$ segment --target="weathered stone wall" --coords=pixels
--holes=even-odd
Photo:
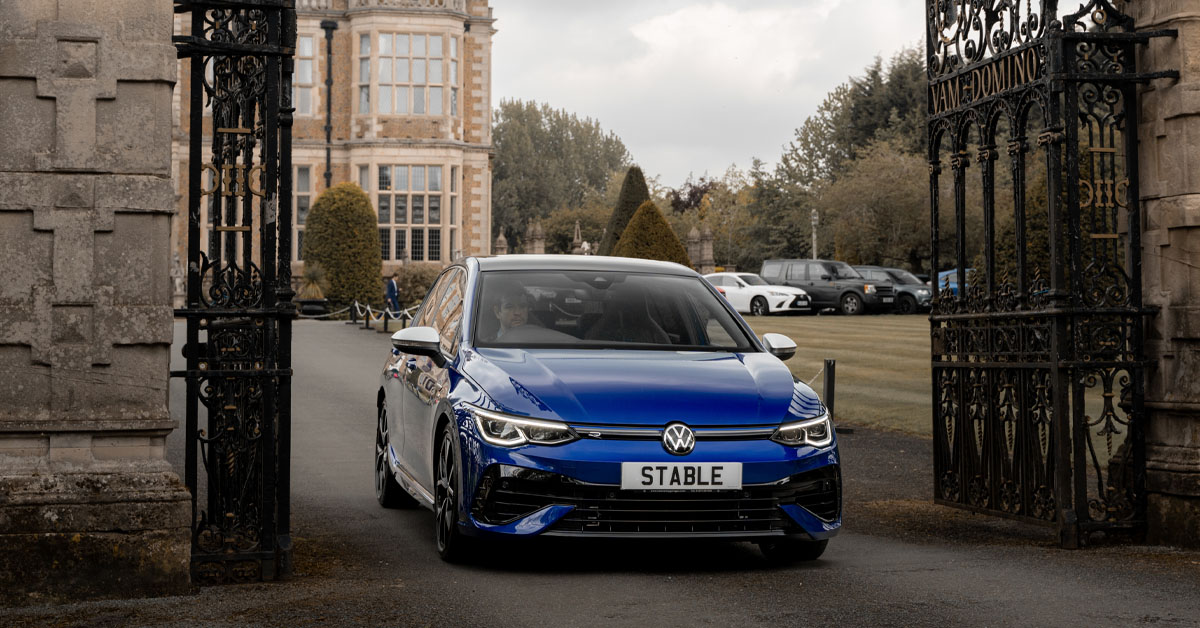
[[[0,0],[0,255],[0,601],[14,602],[60,596],[176,594],[188,590],[190,504],[187,494],[165,460],[165,437],[174,426],[167,409],[169,349],[172,333],[169,229],[175,194],[170,183],[172,86],[175,79],[175,52],[171,42],[171,3],[154,0]]]
[[[1141,30],[1178,29],[1178,38],[1157,38],[1141,51],[1140,65],[1143,71],[1179,69],[1180,80],[1156,80],[1142,90],[1138,126],[1140,149],[1139,180],[1144,217],[1142,246],[1144,303],[1161,308],[1147,328],[1148,379],[1146,400],[1149,414],[1147,444],[1149,503],[1149,537],[1152,542],[1200,546],[1200,4],[1192,0],[1143,0],[1127,4]]]

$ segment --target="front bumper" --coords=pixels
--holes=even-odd
[[[788,296],[768,297],[769,312],[803,312],[811,310],[811,301],[808,296],[796,295],[786,295]]]
[[[732,540],[785,536],[820,539],[832,538],[841,526],[841,478],[836,443],[825,449],[787,447],[768,440],[698,441],[693,453],[682,457],[667,454],[658,441],[582,440],[558,447],[528,446],[512,449],[494,447],[477,438],[473,431],[461,431],[464,442],[464,505],[470,505],[460,516],[463,532],[474,536],[517,537],[534,535],[621,538],[716,538]],[[707,491],[644,491],[620,489],[620,470],[622,461],[678,463],[683,462],[742,462],[743,488],[739,490]]]

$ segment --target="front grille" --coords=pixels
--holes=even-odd
[[[836,520],[840,507],[840,477],[836,464],[792,476],[785,483],[748,486],[739,491],[685,492],[660,492],[621,490],[616,486],[582,484],[555,474],[519,469],[502,478],[497,467],[491,467],[482,481],[472,510],[475,517],[487,523],[507,523],[554,504],[576,507],[551,527],[553,531],[586,534],[725,534],[787,532],[796,529],[795,523],[778,507],[785,504],[798,504],[825,521]]]
[[[893,296],[894,290],[892,286],[888,285],[882,285],[876,284],[876,295],[880,297],[888,297]]]
[[[796,296],[792,301],[789,307],[798,308],[808,307],[810,304],[809,300],[807,296]]]

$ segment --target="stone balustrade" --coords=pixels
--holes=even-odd
[[[465,12],[465,0],[350,0],[349,5],[350,9],[357,8],[396,8],[419,9],[438,9]]]

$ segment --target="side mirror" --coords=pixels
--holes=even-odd
[[[763,335],[762,340],[769,353],[785,361],[791,358],[795,355],[797,347],[796,343],[788,337],[784,335],[775,333],[767,333]]]
[[[404,353],[426,356],[432,359],[438,367],[444,366],[446,362],[440,346],[441,339],[437,331],[433,327],[421,326],[402,329],[394,333],[391,338],[393,347]]]

